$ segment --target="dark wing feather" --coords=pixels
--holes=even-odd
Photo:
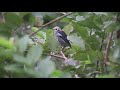
[[[67,36],[65,32],[61,30],[60,30],[58,31],[57,32],[62,35],[58,37],[62,38],[62,40],[64,40],[71,48],[71,45],[68,39],[67,40]]]
[[[59,33],[63,36],[62,37],[66,38],[67,36],[65,32],[61,30],[57,32]]]
[[[66,38],[68,37],[65,38],[61,36],[58,36],[63,39],[61,40],[64,40],[71,48],[71,45],[68,39]]]
[[[67,40],[67,36],[65,32],[63,31],[58,31],[58,33],[59,33],[63,36],[58,36],[61,38],[71,47],[71,45],[68,39]]]

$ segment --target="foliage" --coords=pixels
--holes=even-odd
[[[120,77],[120,45],[119,38],[116,38],[116,31],[120,29],[120,21],[115,18],[119,18],[119,13],[101,12],[75,12],[72,14],[63,18],[56,23],[49,25],[42,29],[34,35],[31,37],[29,37],[30,34],[40,29],[35,25],[37,21],[35,18],[37,16],[33,13],[29,12],[7,12],[3,15],[5,15],[5,23],[0,23],[0,77],[9,78],[15,78],[13,77],[22,78],[22,77],[27,78],[31,77],[34,78],[72,78],[76,77],[76,73],[79,77],[84,78],[111,78]],[[64,61],[63,59],[58,57],[54,57],[54,55],[56,55],[61,56],[60,51],[61,51],[61,47],[58,42],[56,38],[52,29],[52,27],[56,26],[56,25],[61,27],[67,33],[68,37],[68,38],[71,42],[72,48],[66,48],[64,53],[65,55],[68,59],[68,61]],[[61,15],[62,15],[62,13],[48,12],[50,13],[45,12],[41,12],[40,11],[39,16],[44,17],[38,22],[46,23],[56,18]],[[112,39],[110,45],[109,56],[108,56],[110,64],[105,64],[104,60],[105,50],[109,39],[109,35],[112,31],[113,33]],[[27,28],[30,27],[29,29]]]

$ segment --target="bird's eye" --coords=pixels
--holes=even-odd
[[[56,29],[57,31],[57,28]]]

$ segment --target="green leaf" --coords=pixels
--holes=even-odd
[[[18,44],[19,50],[22,54],[27,48],[27,47],[29,40],[29,36],[27,35],[23,37],[19,40]]]
[[[94,50],[98,50],[100,48],[99,44],[100,46],[100,42],[97,40],[96,35],[93,35],[88,38],[86,40],[87,45],[89,46]]]
[[[64,18],[60,21],[68,23],[72,21],[73,20],[75,19],[71,18],[66,17]]]
[[[102,16],[100,15],[101,16],[97,15],[95,17],[94,15],[93,21],[94,19],[94,23],[100,26],[101,25],[103,25]]]
[[[115,22],[112,23],[105,28],[106,31],[110,32],[115,31],[120,29],[120,24],[118,23],[113,23]]]
[[[76,53],[73,55],[74,60],[77,60],[84,61],[88,59],[87,56],[86,52],[82,51],[80,53],[80,51]]]
[[[11,37],[11,34],[12,30],[9,26],[9,24],[3,23],[1,24],[0,25],[0,35],[3,36],[7,37]]]
[[[39,45],[35,45],[37,46],[34,46],[31,48],[30,49],[28,52],[27,56],[28,64],[30,65],[34,65],[40,58],[42,54],[43,50],[43,48]]]
[[[35,18],[33,14],[31,13],[26,13],[23,17],[24,22],[26,22],[32,25],[35,23]]]
[[[21,25],[22,21],[21,17],[18,15],[14,13],[10,12],[6,14],[5,19],[7,26],[8,24],[11,29],[12,29]]]
[[[24,70],[20,69],[20,65],[14,64],[10,64],[12,65],[7,65],[5,66],[5,70],[10,71],[16,73],[14,72],[18,73],[22,73],[23,71]]]
[[[66,32],[67,35],[71,34],[70,33],[73,29],[73,27],[71,23],[69,24],[62,29]]]
[[[91,61],[90,60],[86,60],[85,63],[86,64],[91,64]]]
[[[76,18],[76,22],[77,21],[85,20],[86,19],[82,16],[77,16]]]
[[[58,42],[56,37],[54,36],[56,35],[51,35],[53,34],[49,35],[47,33],[47,40],[48,46],[52,52],[56,52],[58,46],[59,47],[60,46]]]
[[[0,46],[4,47],[5,48],[9,48],[9,49],[14,47],[13,43],[9,42],[10,41],[2,37],[0,37]]]
[[[102,31],[96,31],[95,34],[99,36],[101,38],[103,38],[105,33]]]
[[[85,61],[85,63],[89,64],[87,63],[91,64],[89,63],[94,63],[96,60],[103,59],[103,54],[102,56],[103,53],[99,51],[91,50],[85,50],[87,51],[83,50],[85,51],[80,51],[74,54],[73,57],[75,60]]]
[[[102,54],[98,51],[96,50],[89,50],[87,53],[88,60],[92,63],[96,61],[97,59],[101,59],[98,57]],[[100,54],[100,55],[99,56],[99,54]],[[101,57],[102,59],[102,56]]]
[[[15,61],[19,63],[28,65],[27,59],[24,57],[20,55],[16,54],[14,54],[13,57]]]
[[[7,49],[0,47],[0,61],[2,64],[2,60],[4,64],[5,61],[11,60],[9,61],[13,60],[13,58],[14,50],[12,49]]]
[[[62,71],[56,70],[54,71],[53,72],[51,76],[53,77],[51,78],[58,78],[63,74]]]
[[[75,34],[73,34],[69,36],[68,35],[68,39],[73,43],[71,43],[73,48],[77,48],[78,46],[78,49],[82,48],[80,49],[85,49],[85,44],[83,39],[78,36],[77,36],[76,32]]]
[[[93,17],[91,17],[93,16],[89,17],[84,20],[78,21],[78,24],[84,27],[89,27],[87,28],[92,29],[101,30],[99,26],[96,25],[93,21]]]
[[[88,37],[88,33],[87,28],[84,27],[80,25],[76,22],[72,22],[72,24],[74,28],[83,39],[86,39],[84,38]]]
[[[46,40],[46,33],[42,31],[38,31],[40,32],[37,32],[37,35]],[[32,27],[32,31],[34,32],[40,29],[37,29],[39,28],[34,27]]]
[[[12,65],[7,65],[4,67],[4,71],[5,70],[9,73],[11,74],[7,74],[12,76],[10,77],[17,78],[22,78],[20,77],[24,78],[25,77],[26,78],[31,77],[29,73],[28,75],[23,68],[24,67],[18,64],[10,64]]]
[[[39,73],[40,71],[39,75],[40,73],[40,76],[44,78],[44,77],[48,77],[52,74],[55,69],[55,67],[54,63],[47,58],[48,59],[45,59],[41,61],[40,62],[38,68]]]

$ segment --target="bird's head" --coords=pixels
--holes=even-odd
[[[62,30],[61,29],[61,28],[57,26],[56,26],[52,29],[56,31]]]

